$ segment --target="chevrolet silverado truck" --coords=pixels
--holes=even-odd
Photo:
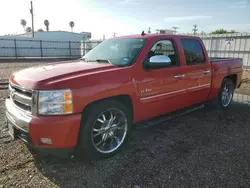
[[[18,138],[26,142],[34,148],[51,154],[70,157],[76,155],[100,159],[112,156],[121,150],[127,141],[134,125],[138,123],[154,119],[159,116],[164,118],[164,115],[203,104],[210,101],[221,109],[227,108],[231,103],[235,89],[240,86],[243,69],[242,58],[210,58],[201,39],[197,37],[191,36],[156,34],[149,35],[141,34],[114,38],[104,41],[78,60],[56,63],[28,68],[11,74],[9,80],[9,96],[5,102],[9,133],[14,139]]]

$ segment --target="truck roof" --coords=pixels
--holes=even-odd
[[[148,39],[153,38],[182,38],[180,37],[184,38],[182,37],[189,38],[196,38],[196,39],[200,37],[194,36],[185,35],[169,34],[146,34],[144,35],[138,34],[134,35],[129,35],[114,37],[117,38],[144,38]]]

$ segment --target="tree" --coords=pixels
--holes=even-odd
[[[20,22],[24,29],[24,31],[26,31],[25,28],[27,24],[26,20],[22,19],[21,20]]]
[[[45,30],[41,29],[36,30],[39,32],[43,32]]]
[[[44,20],[44,24],[46,27],[46,31],[49,31],[49,24],[50,24],[48,20]]]
[[[200,35],[206,35],[206,32],[202,31],[201,30]]]
[[[71,28],[71,32],[73,32],[73,28],[75,25],[75,24],[72,20],[71,22],[70,20],[69,25]]]
[[[27,33],[32,32],[32,31],[31,27],[27,27],[26,30]]]
[[[210,33],[213,34],[229,34],[236,33],[236,31],[234,30],[228,31],[224,29],[218,29]]]

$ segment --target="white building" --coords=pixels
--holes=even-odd
[[[174,30],[168,29],[159,29],[158,28],[157,33],[164,34],[173,34],[176,32]]]
[[[40,32],[36,31],[35,33],[34,31],[34,40],[53,41],[80,41],[89,40],[91,37],[91,33],[89,32],[76,33],[72,32],[64,31],[46,31]],[[0,36],[0,38],[7,38],[14,39],[12,38],[21,39],[25,39],[29,38],[33,39],[32,37],[32,33],[23,33],[25,34],[10,35]]]

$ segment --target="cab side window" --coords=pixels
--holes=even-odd
[[[154,56],[158,55],[162,55],[167,56],[170,58],[171,62],[171,66],[177,66],[179,64],[178,62],[176,50],[174,46],[172,41],[170,40],[162,40],[157,42],[156,42],[148,53],[148,59],[149,59]]]
[[[201,64],[205,63],[205,59],[203,51],[201,45],[198,40],[194,39],[181,39],[181,43],[183,48],[186,60],[186,64],[188,65],[192,65]]]

